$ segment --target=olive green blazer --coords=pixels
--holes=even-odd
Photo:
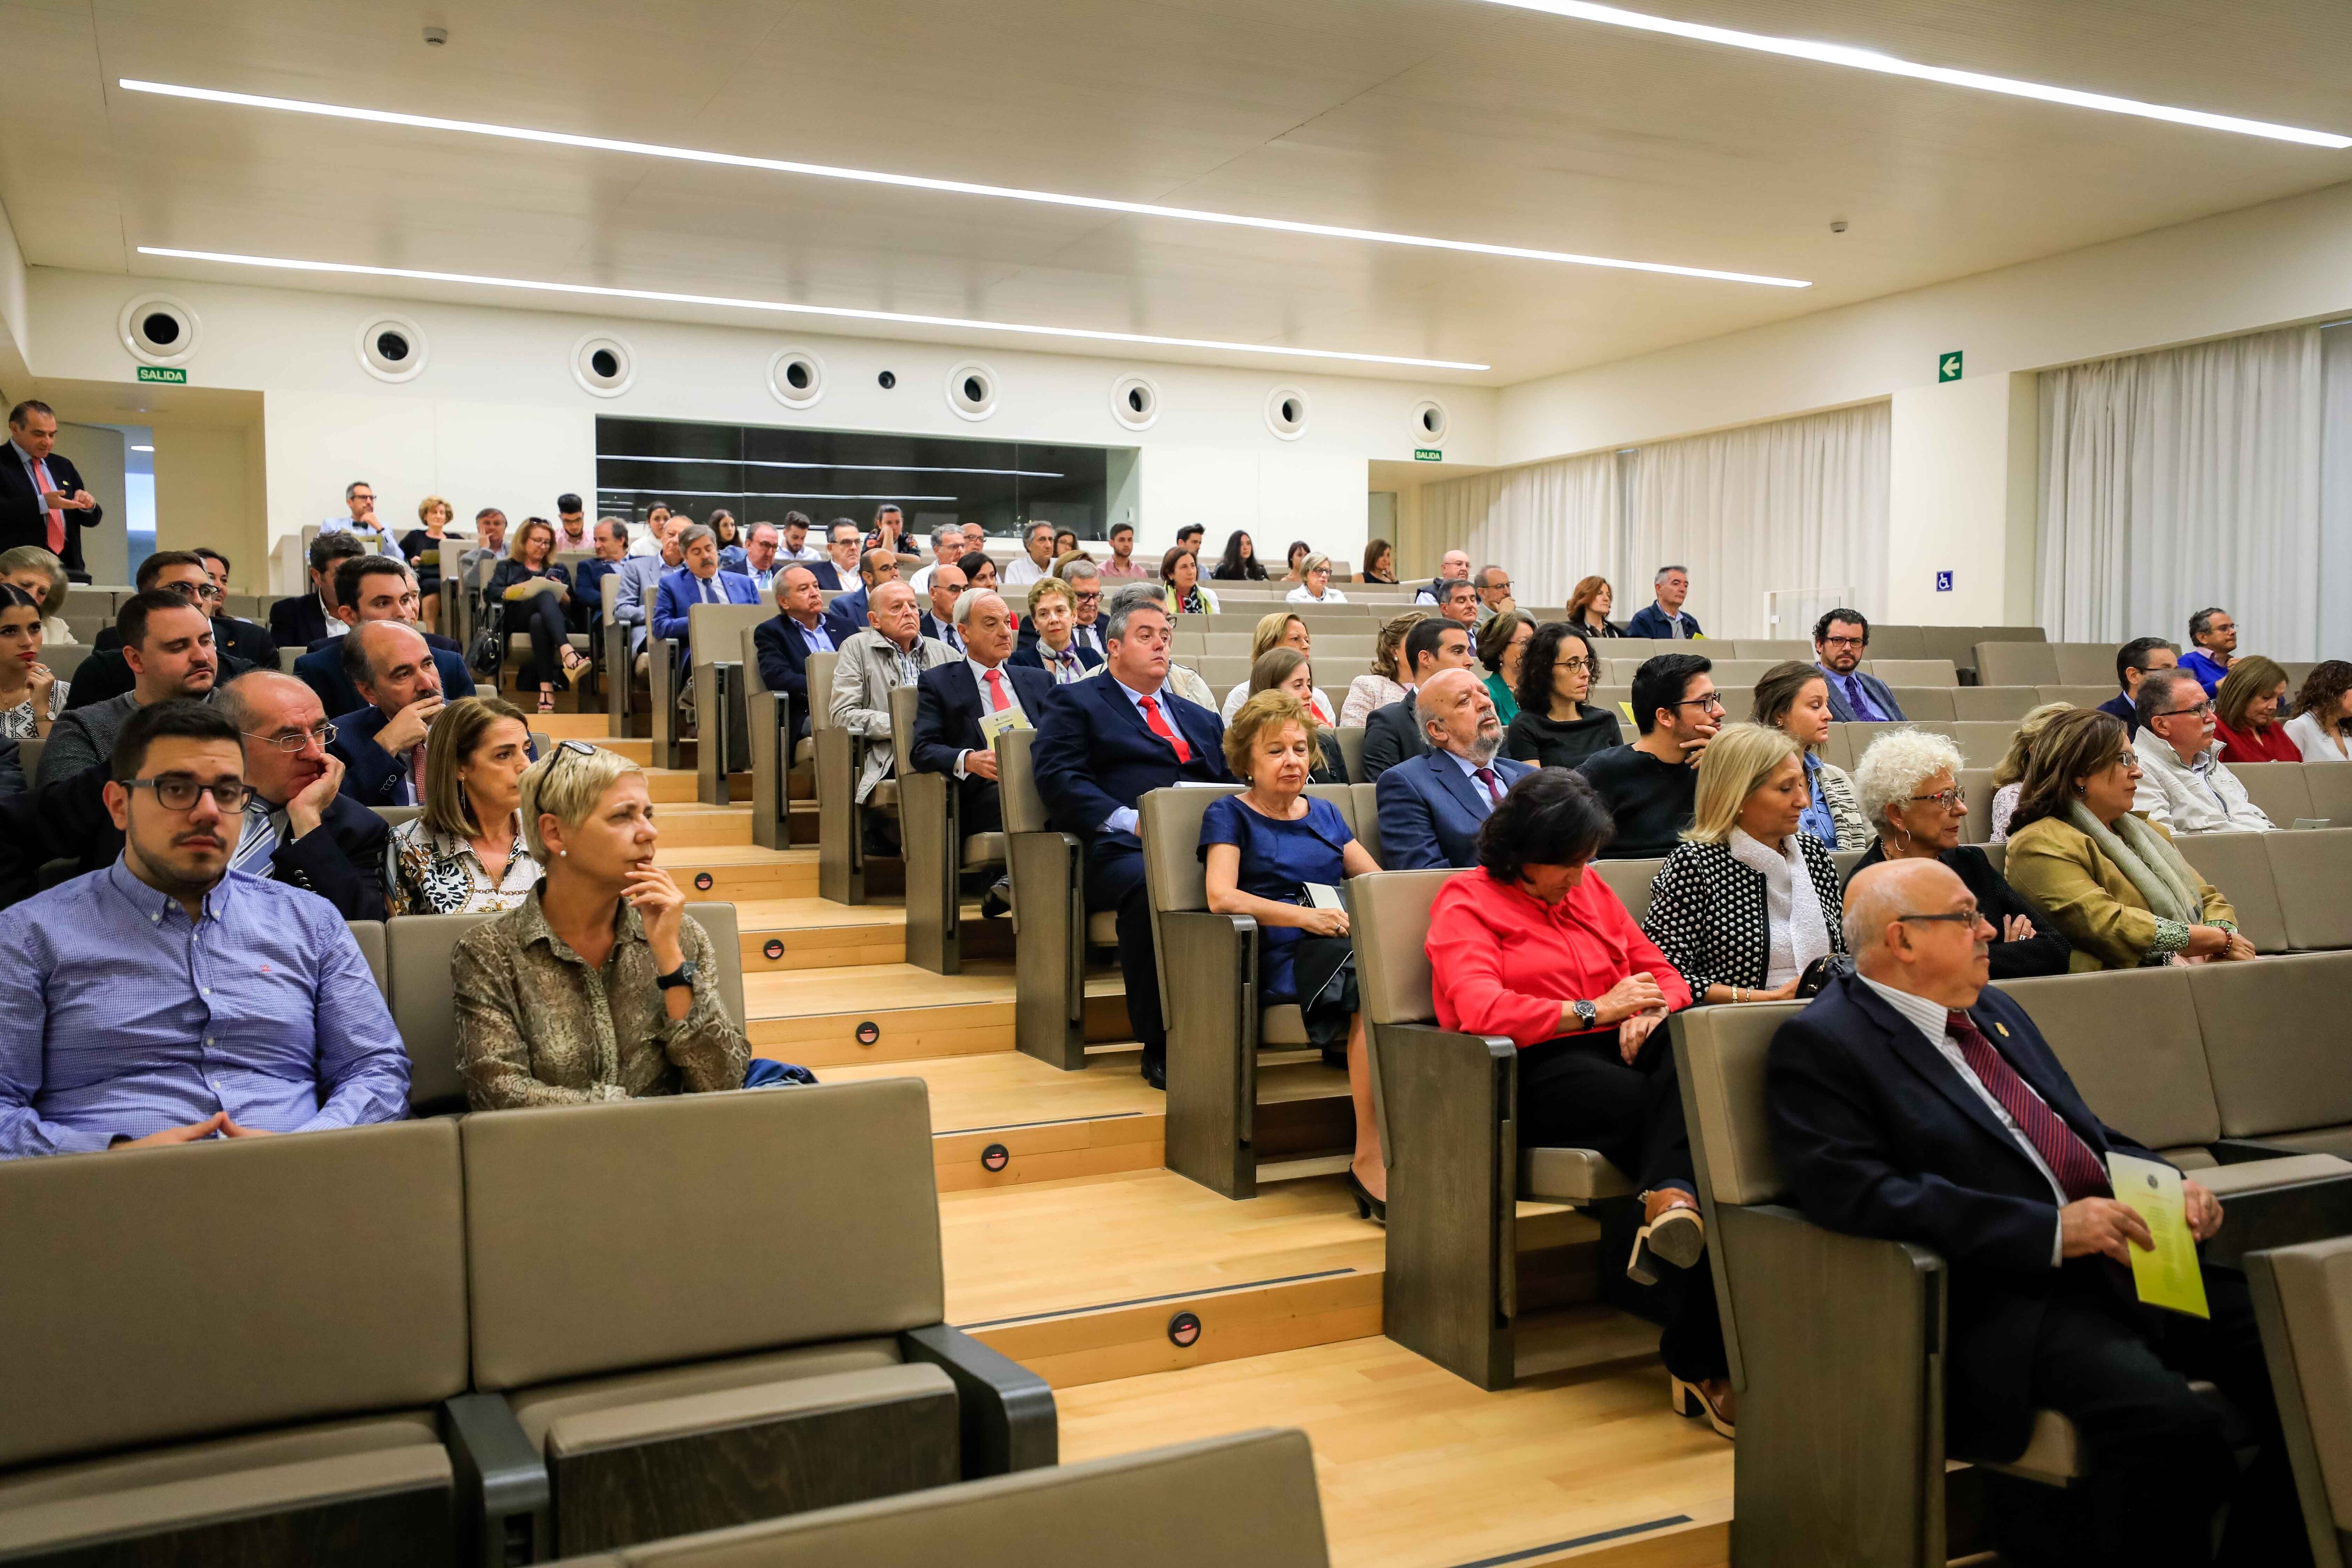
[[[2156,916],[2124,871],[2083,831],[2059,818],[2042,818],[2010,835],[2002,873],[2013,888],[2041,906],[2074,946],[2069,968],[2074,972],[2135,968],[2164,963],[2187,944],[2188,927]],[[2203,923],[2236,930],[2234,909],[2200,873],[2196,878]],[[2152,824],[2158,833],[2172,837],[2161,825]]]

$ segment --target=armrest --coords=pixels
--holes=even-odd
[[[454,1473],[461,1541],[466,1542],[459,1561],[489,1568],[538,1562],[552,1544],[550,1482],[543,1459],[501,1394],[476,1393],[452,1397],[442,1405],[440,1426]]]
[[[2248,1139],[2222,1139],[2206,1146],[2218,1163],[2224,1166],[2292,1156],[2308,1152]]]
[[[967,1479],[1056,1465],[1058,1461],[1057,1419],[1053,1392],[1043,1378],[950,1325],[939,1324],[901,1332],[900,1350],[908,1359],[940,1366],[956,1385],[959,1402],[963,1477]]]
[[[1162,976],[1181,976],[1181,983],[1166,985],[1167,1091],[1164,1160],[1169,1168],[1230,1198],[1247,1198],[1256,1193],[1252,1147],[1256,1092],[1256,1048],[1258,1044],[1257,922],[1254,918],[1196,910],[1170,910],[1160,915],[1160,965]]]

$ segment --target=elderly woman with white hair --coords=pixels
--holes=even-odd
[[[1996,931],[1990,950],[1990,975],[1995,982],[2068,973],[2074,947],[2048,915],[2009,884],[1981,848],[1958,842],[1968,808],[1957,778],[1965,763],[1956,745],[1943,735],[1911,729],[1884,732],[1865,750],[1853,774],[1862,806],[1878,836],[1849,876],[1886,860],[1936,859],[1955,872],[1976,898],[1979,910]]]
[[[751,1051],[719,999],[715,949],[704,927],[684,912],[684,893],[654,859],[657,836],[646,773],[634,761],[580,741],[566,740],[522,773],[519,811],[526,845],[546,874],[522,903],[475,928],[457,942],[452,963],[459,1065],[471,1110],[593,1102],[741,1088]]]

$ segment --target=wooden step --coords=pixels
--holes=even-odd
[[[1064,1464],[1260,1427],[1303,1427],[1312,1440],[1331,1563],[1338,1568],[1467,1568],[1473,1564],[1575,1563],[1580,1568],[1711,1568],[1727,1563],[1734,1447],[1701,1422],[1676,1417],[1666,1408],[1666,1374],[1654,1363],[1655,1327],[1601,1307],[1549,1315],[1536,1331],[1573,1343],[1580,1354],[1560,1371],[1497,1394],[1482,1391],[1388,1340],[1370,1337],[1076,1387],[1056,1393]]]
[[[750,1041],[760,1055],[816,1067],[963,1056],[1013,1049],[1014,983],[1010,963],[993,961],[970,965],[962,974],[947,976],[903,963],[745,974]],[[1089,1040],[1107,1043],[1132,1038],[1126,1016],[1123,983],[1114,971],[1087,979],[1087,1033]],[[875,1025],[875,1038],[860,1042],[856,1031],[866,1022]]]
[[[815,898],[818,881],[817,856],[814,849],[769,850],[751,844],[694,845],[677,842],[667,832],[665,816],[665,832],[656,850],[656,864],[670,871],[693,900],[733,900]]]
[[[664,847],[699,847],[752,845],[752,819],[750,808],[742,806],[710,806],[689,800],[685,802],[660,805],[655,815]]]
[[[742,963],[746,974],[789,971],[905,963],[904,910],[896,904],[845,905],[814,898],[736,900]]]
[[[646,765],[650,797],[657,804],[696,803],[698,799],[699,775],[691,769],[663,769]],[[731,775],[734,803],[747,805],[751,798],[751,780],[749,774]],[[650,741],[642,743],[647,750],[647,757],[638,760],[650,763]],[[611,743],[615,751],[623,744],[634,745],[639,742]]]
[[[819,1073],[827,1083],[915,1076],[925,1080],[929,1093],[936,1175],[940,1192],[959,1191],[1162,1167],[1165,1096],[1141,1080],[1136,1046],[1090,1054],[1086,1071],[1067,1072],[1012,1050],[962,1058],[830,1067]]]

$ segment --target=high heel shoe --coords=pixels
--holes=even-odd
[[[1685,1269],[1695,1266],[1703,1255],[1705,1245],[1704,1220],[1698,1208],[1680,1205],[1668,1208],[1637,1232],[1626,1270],[1628,1277],[1644,1287],[1657,1284],[1662,1266]]]
[[[1736,1440],[1736,1426],[1698,1385],[1685,1382],[1670,1374],[1670,1406],[1676,1414],[1686,1417],[1704,1416],[1716,1432],[1726,1438]]]
[[[1345,1173],[1346,1184],[1356,1203],[1360,1218],[1370,1219],[1384,1226],[1386,1222],[1386,1205],[1383,1199],[1374,1196],[1361,1182],[1351,1168]]]

